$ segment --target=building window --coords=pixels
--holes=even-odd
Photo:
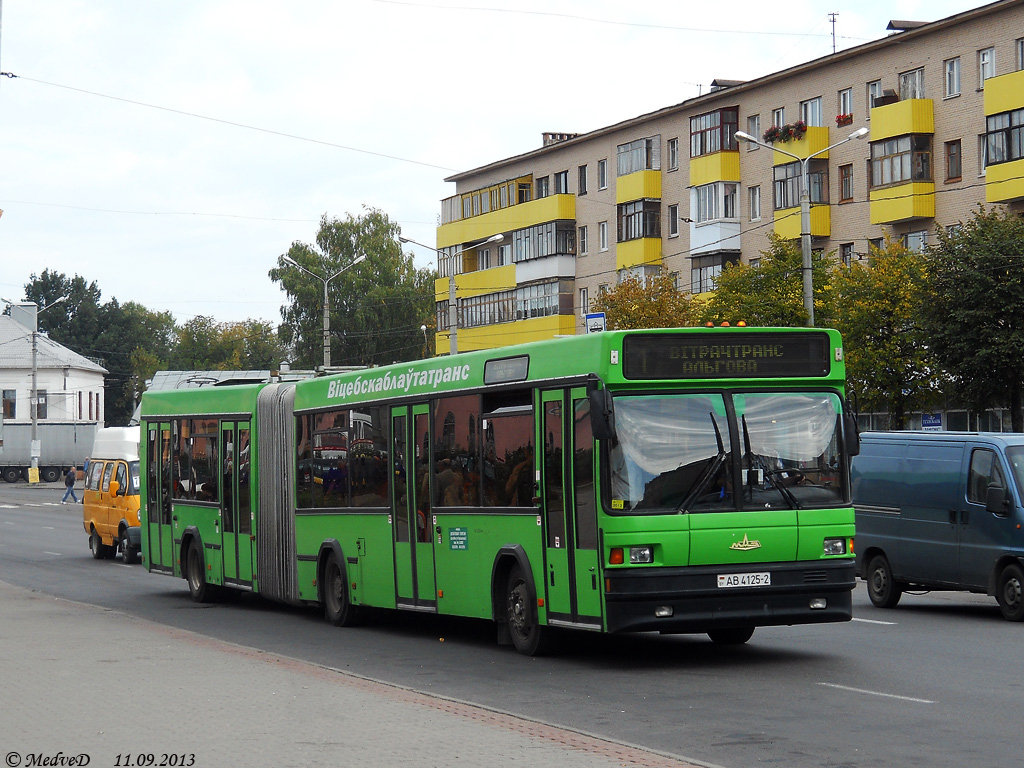
[[[655,238],[660,237],[660,202],[656,200],[648,200],[645,199],[618,205],[618,243],[643,238]]]
[[[578,167],[578,195],[582,196],[587,194],[588,180],[588,174],[587,165],[582,165]]]
[[[800,162],[794,162],[774,167],[774,203],[775,211],[800,206],[801,166]],[[819,160],[809,163],[809,192],[810,202],[814,204],[828,204],[828,184],[827,161]]]
[[[589,313],[589,301],[588,288],[584,287],[579,289],[579,303],[581,316],[584,316]]]
[[[1017,71],[1024,70],[1024,38],[1020,38],[1015,41],[1016,63],[1016,67]]]
[[[512,263],[512,245],[510,244],[498,245],[498,262],[497,266],[504,266]]]
[[[838,115],[852,115],[854,111],[852,99],[853,99],[853,88],[846,88],[838,92]]]
[[[679,166],[679,142],[678,138],[673,138],[668,140],[667,144],[668,158],[668,170],[671,171],[677,170]]]
[[[709,292],[714,290],[716,281],[725,266],[736,263],[738,256],[725,256],[718,254],[694,257],[691,262],[691,293],[695,294]]]
[[[609,247],[608,242],[608,222],[599,222],[599,247],[600,251],[607,251]]]
[[[996,62],[995,55],[995,49],[991,47],[978,51],[979,87],[983,89],[985,80],[996,75],[995,66]]]
[[[572,305],[572,280],[552,280],[546,282],[520,287],[514,290],[515,312],[515,319],[520,320],[562,314],[571,314],[573,310]]]
[[[660,137],[656,136],[633,141],[617,146],[617,176],[624,176],[636,172],[646,170],[660,170]]]
[[[773,109],[772,116],[772,125],[776,127],[780,127],[785,124],[785,107]]]
[[[845,202],[853,200],[853,164],[846,164],[839,167],[840,181],[840,202]]]
[[[753,186],[748,188],[748,196],[749,218],[751,222],[761,220],[761,190],[760,186]]]
[[[550,193],[550,178],[547,176],[535,178],[535,198],[538,199],[546,198]]]
[[[945,149],[946,181],[959,181],[962,177],[962,149],[960,139],[944,143]]]
[[[761,138],[760,115],[753,115],[748,117],[746,122],[748,134],[757,138]],[[753,151],[759,149],[759,144],[752,142],[748,142],[746,143],[748,151]]]
[[[873,252],[882,250],[884,243],[884,238],[869,238],[867,242],[868,242],[868,247],[869,255],[873,255]]]
[[[875,188],[913,181],[932,181],[930,165],[931,149],[931,135],[909,135],[871,143],[871,187]]]
[[[1018,160],[1024,158],[1024,115],[1024,108],[1009,112],[990,116],[986,118],[987,131],[985,137],[985,166]]]
[[[40,390],[42,389],[36,391],[36,401],[35,406],[37,419],[48,419],[48,395],[47,390]]]
[[[607,162],[606,158],[598,161],[598,177],[599,189],[602,190],[607,189],[608,185]]]
[[[16,390],[12,389],[4,389],[2,393],[3,417],[5,419],[16,419]]]
[[[568,183],[568,170],[565,170],[554,174],[554,194],[568,194],[569,190]]]
[[[910,251],[919,253],[923,252],[927,244],[927,230],[910,232],[903,236],[902,240],[905,247]]]
[[[945,82],[944,91],[944,96],[947,98],[960,95],[961,91],[960,58],[958,57],[944,61]]]
[[[690,157],[697,157],[725,150],[733,150],[738,149],[734,133],[738,130],[738,107],[731,107],[695,116],[690,119]]]
[[[518,263],[553,255],[575,254],[575,227],[572,221],[561,220],[513,231],[513,262]]]
[[[840,257],[843,265],[847,267],[851,266],[853,254],[853,243],[842,243],[840,246]]]
[[[915,99],[921,99],[925,98],[924,82],[924,72],[923,67],[899,74],[900,100]]]
[[[667,207],[668,227],[668,237],[675,237],[679,235],[679,221],[678,204],[672,204]]]
[[[694,210],[696,223],[701,224],[721,219],[737,219],[737,184],[732,182],[715,182],[715,183],[699,186],[693,189],[691,210]]]
[[[820,96],[800,103],[801,120],[809,127],[819,127],[823,125],[822,118],[822,101]]]
[[[587,226],[580,226],[578,229],[578,252],[580,256],[584,256],[588,254],[588,233]]]
[[[867,104],[869,112],[872,107],[873,109],[875,99],[881,97],[883,93],[882,83],[881,80],[877,80],[866,83],[867,95]]]

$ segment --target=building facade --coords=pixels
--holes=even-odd
[[[812,246],[847,262],[863,258],[889,235],[918,250],[934,241],[936,227],[955,227],[983,203],[1024,212],[1024,0],[1003,0],[935,22],[890,21],[888,37],[747,82],[716,80],[708,94],[586,134],[544,134],[542,148],[449,177],[457,193],[443,201],[437,236],[439,278],[436,285],[437,353],[450,351],[449,296],[457,296],[457,350],[483,349],[585,331],[584,319],[591,299],[626,276],[674,273],[680,292],[707,293],[726,264],[758,260],[772,232],[788,240],[801,237],[801,163],[788,154],[735,139],[739,130],[808,161]],[[864,126],[869,135],[822,152]]]

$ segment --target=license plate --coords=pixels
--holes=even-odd
[[[770,572],[759,572],[757,573],[718,574],[718,588],[751,587],[771,586],[771,576]]]

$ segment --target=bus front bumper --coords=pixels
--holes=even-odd
[[[611,632],[656,631],[667,633],[694,633],[720,629],[849,621],[852,617],[852,591],[855,585],[854,562],[853,558],[811,562],[705,566],[681,568],[634,568],[605,570],[607,630]],[[736,583],[763,582],[765,573],[770,575],[770,583],[758,586],[731,586]]]

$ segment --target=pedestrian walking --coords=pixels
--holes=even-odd
[[[74,486],[77,479],[77,471],[76,467],[72,465],[66,473],[65,476],[65,482],[66,490],[61,503],[66,505],[69,494],[72,498],[74,503],[78,503],[78,499],[75,493]]]

